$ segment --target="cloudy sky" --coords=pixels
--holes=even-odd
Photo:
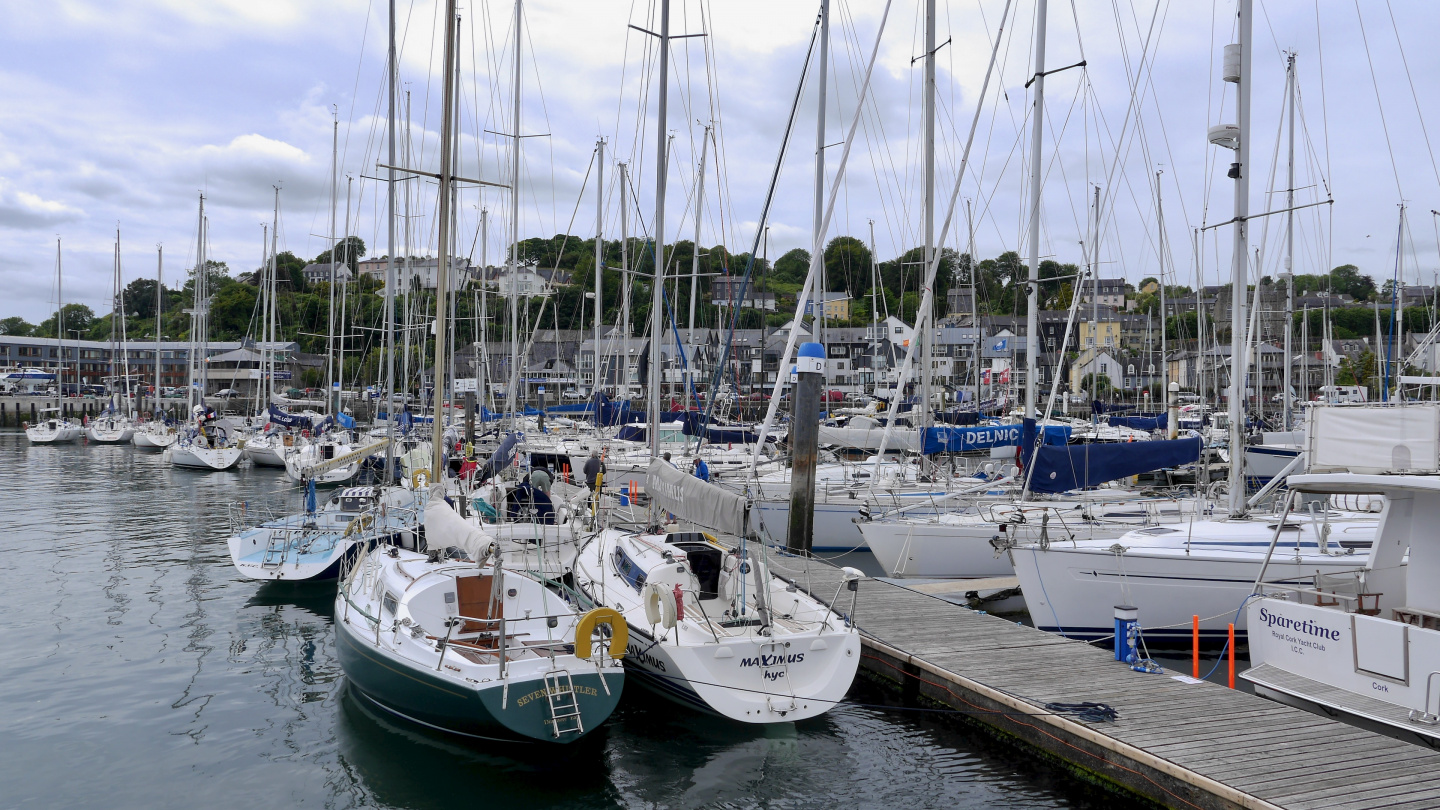
[[[40,320],[53,308],[55,239],[65,242],[66,299],[107,311],[114,230],[121,230],[125,279],[155,274],[155,245],[163,243],[170,284],[195,260],[197,197],[207,195],[210,255],[240,272],[261,261],[261,230],[280,186],[280,248],[308,258],[324,250],[330,229],[332,136],[338,119],[338,229],[348,217],[375,256],[385,252],[384,187],[372,179],[385,155],[385,0],[135,0],[116,2],[0,0],[0,315]],[[1233,87],[1219,80],[1221,47],[1234,39],[1234,3],[1075,0],[1050,4],[1046,67],[1088,64],[1050,76],[1046,89],[1041,253],[1075,262],[1093,241],[1092,188],[1101,186],[1099,243],[1105,273],[1138,280],[1163,266],[1181,284],[1229,279],[1229,229],[1207,230],[1197,258],[1192,229],[1230,218],[1234,185],[1224,177],[1230,154],[1205,143],[1208,126],[1235,121]],[[1352,262],[1381,279],[1394,272],[1400,201],[1409,205],[1403,267],[1411,283],[1435,277],[1440,176],[1430,138],[1440,138],[1440,52],[1424,45],[1440,36],[1440,19],[1425,2],[1256,2],[1252,211],[1285,207],[1285,52],[1297,54],[1296,203],[1336,200],[1296,215],[1295,272]],[[621,228],[616,160],[631,164],[631,234],[654,227],[657,92],[655,39],[630,26],[659,30],[658,3],[531,0],[523,14],[521,134],[520,235],[592,234],[595,228],[594,142],[606,138],[604,229],[612,239]],[[672,144],[665,238],[692,238],[695,177],[704,125],[714,123],[700,241],[746,251],[753,238],[813,29],[816,2],[673,0],[671,32],[708,35],[672,43],[668,126]],[[894,0],[880,40],[879,57],[827,235],[873,236],[882,259],[921,241],[923,2]],[[1013,0],[1000,42],[996,76],[984,102],[948,245],[965,248],[967,200],[979,255],[1025,247],[1035,1]],[[514,5],[471,1],[461,7],[461,175],[510,183]],[[937,232],[943,220],[1007,0],[940,0],[938,18]],[[396,0],[409,162],[433,171],[440,125],[441,14],[433,0]],[[827,173],[833,182],[885,5],[879,0],[834,0],[826,143]],[[817,82],[808,82],[770,219],[769,256],[812,243]],[[492,189],[461,194],[460,231],[463,252],[497,261],[509,238],[509,192]],[[434,185],[409,182],[409,251],[434,253]],[[1257,221],[1252,237],[1261,273],[1279,273],[1284,257],[1284,216]],[[480,208],[490,209],[487,241],[479,237]],[[1164,206],[1164,231],[1157,225],[1157,187]]]

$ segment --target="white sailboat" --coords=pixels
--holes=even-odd
[[[574,583],[589,600],[620,612],[630,629],[627,671],[658,694],[687,706],[740,722],[757,724],[793,721],[815,716],[831,709],[847,692],[859,665],[860,643],[857,629],[844,617],[769,572],[764,544],[746,538],[749,528],[746,500],[683,473],[657,459],[648,471],[646,489],[661,508],[687,520],[692,526],[717,532],[675,530],[660,534],[602,530],[583,548],[574,565]],[[861,578],[859,571],[846,569],[849,580]],[[720,535],[737,539],[722,543]]]
[[[193,291],[194,306],[191,312],[191,337],[188,361],[189,395],[191,423],[164,452],[162,458],[165,463],[184,468],[207,471],[220,471],[232,468],[241,460],[243,451],[235,437],[204,403],[207,380],[207,358],[209,295],[207,279],[208,271],[205,251],[207,222],[204,213],[204,194],[200,195],[197,260]]]
[[[31,444],[63,444],[77,442],[83,434],[83,428],[63,415],[62,406],[65,387],[65,369],[63,280],[61,242],[57,237],[56,285],[57,297],[57,343],[59,351],[59,359],[56,374],[56,406],[40,411],[45,416],[37,424],[24,426],[27,438]],[[77,394],[79,386],[78,368],[76,375]]]
[[[131,383],[129,371],[128,343],[125,330],[126,314],[120,256],[120,234],[117,228],[114,256],[113,290],[112,299],[114,306],[111,317],[110,362],[109,388],[112,399],[105,412],[90,421],[87,426],[87,436],[92,443],[131,443],[134,431],[133,422],[123,408],[117,412],[117,398],[121,404],[129,399],[131,394]],[[119,366],[122,375],[117,378],[117,344],[115,337],[117,322],[120,333],[118,348],[121,359]]]
[[[161,348],[163,305],[163,247],[157,247],[156,305],[155,312],[155,339],[153,357],[154,368],[153,399],[155,406],[150,419],[137,426],[132,435],[132,442],[136,448],[149,450],[163,450],[173,444],[178,438],[178,431],[164,417],[159,404],[162,396],[161,375],[162,352]]]

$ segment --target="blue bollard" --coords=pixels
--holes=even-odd
[[[1129,641],[1130,631],[1138,622],[1138,608],[1133,606],[1121,605],[1114,607],[1114,660],[1121,662],[1127,662],[1132,652]]]

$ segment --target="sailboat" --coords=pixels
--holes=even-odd
[[[209,306],[205,244],[207,223],[204,213],[204,194],[200,195],[197,260],[193,292],[194,300],[191,312],[190,348],[188,352],[190,421],[174,443],[166,448],[162,457],[166,463],[183,468],[211,471],[232,469],[241,459],[243,451],[225,423],[204,403],[207,373],[208,310]]]
[[[857,628],[848,619],[769,571],[766,546],[754,539],[745,498],[694,478],[657,459],[647,472],[646,489],[660,508],[682,520],[662,533],[603,529],[582,549],[574,568],[574,583],[590,602],[616,609],[629,626],[628,669],[642,684],[680,704],[743,723],[761,724],[794,721],[822,714],[838,703],[849,689],[859,664],[860,642]],[[846,569],[847,582],[864,577],[858,570]]]
[[[161,338],[163,307],[163,247],[157,247],[157,263],[155,325],[153,399],[155,407],[150,419],[139,425],[132,434],[132,442],[136,448],[150,450],[162,450],[174,443],[178,437],[178,431],[165,417],[159,405],[162,396],[161,377],[161,363],[162,359]]]
[[[125,331],[126,314],[120,256],[120,234],[117,228],[114,261],[113,286],[112,300],[115,304],[111,317],[110,362],[110,390],[111,402],[104,412],[90,421],[86,428],[89,441],[96,443],[127,443],[131,441],[134,433],[133,423],[126,413],[117,411],[117,398],[121,403],[128,399],[131,393],[131,382],[129,372],[128,344]],[[121,358],[122,376],[117,377],[117,343],[114,337],[118,322],[120,333],[118,351]]]
[[[56,283],[57,287],[57,343],[59,351],[59,358],[56,376],[56,401],[53,408],[46,408],[39,412],[44,416],[36,425],[25,425],[26,438],[33,444],[57,444],[72,443],[79,440],[83,432],[82,428],[63,415],[61,404],[63,400],[65,386],[64,307],[62,281],[62,264],[61,243],[57,237]],[[78,368],[76,378],[77,394],[79,385]]]
[[[424,505],[427,553],[386,546],[365,552],[342,579],[335,607],[338,656],[351,688],[383,710],[428,727],[469,738],[570,744],[600,726],[616,708],[625,683],[626,625],[611,609],[595,608],[584,612],[535,578],[505,569],[495,542],[467,523],[442,500],[438,484]],[[609,637],[598,635],[604,625]]]

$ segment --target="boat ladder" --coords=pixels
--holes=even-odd
[[[269,570],[278,568],[283,564],[288,544],[289,533],[282,530],[271,530],[264,555],[262,559],[262,569]]]
[[[775,690],[766,696],[768,707],[772,710],[784,714],[799,708],[795,698],[789,675],[788,664],[790,642],[773,641],[760,647],[762,662],[767,657],[771,658],[770,665],[761,668],[766,682],[766,688]]]
[[[553,736],[558,739],[564,734],[583,734],[584,730],[572,678],[567,670],[556,670],[546,673],[543,677]]]

